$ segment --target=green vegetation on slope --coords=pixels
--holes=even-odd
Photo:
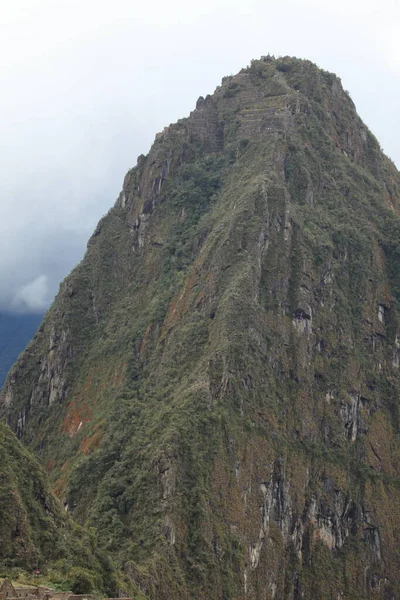
[[[39,464],[21,444],[7,426],[0,422],[0,462],[1,466],[0,487],[0,572],[29,581],[29,574],[38,568],[41,572],[41,576],[35,578],[36,584],[42,583],[78,593],[88,593],[95,592],[115,594],[118,586],[115,569],[110,559],[98,549],[94,534],[85,532],[63,512],[58,500],[50,491],[47,477]]]
[[[46,467],[56,491],[78,522],[95,530],[99,546],[115,559],[147,598],[253,599],[322,600],[382,598],[400,595],[399,428],[400,361],[398,319],[400,280],[397,257],[400,244],[400,176],[355,112],[354,105],[337,78],[307,61],[266,57],[224,81],[211,98],[199,99],[195,112],[159,134],[151,150],[126,177],[120,199],[95,230],[83,263],[67,278],[36,339],[13,370],[3,392],[4,414],[25,443],[36,451]]]

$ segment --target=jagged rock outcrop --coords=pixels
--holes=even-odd
[[[200,98],[192,114],[158,134],[148,156],[142,156],[127,175],[115,207],[100,221],[82,262],[64,282],[34,341],[12,370],[1,395],[0,410],[22,441],[37,452],[70,513],[80,522],[96,528],[104,549],[117,559],[145,597],[159,600],[179,598],[320,600],[398,598],[400,591],[399,391],[400,175],[361,120],[338,78],[306,61],[265,57],[224,81],[211,97]]]

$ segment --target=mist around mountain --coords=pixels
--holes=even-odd
[[[22,446],[44,466],[50,486],[67,512],[113,563],[119,595],[130,594],[142,600],[391,600],[400,596],[400,311],[400,175],[360,118],[338,77],[303,59],[263,57],[221,82],[212,96],[199,97],[194,112],[158,133],[148,156],[141,155],[126,176],[116,204],[99,223],[77,268],[65,279],[34,340],[11,369],[0,395],[0,413]],[[2,563],[14,560],[17,550],[12,541]]]
[[[43,317],[43,314],[22,314],[0,313],[0,387],[2,386],[9,370],[17,359],[19,354],[24,350],[26,346],[32,339]]]

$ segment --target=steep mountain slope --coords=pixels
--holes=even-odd
[[[57,512],[57,504],[44,483],[44,475],[41,470],[38,463],[31,458],[9,429],[4,424],[0,425],[1,494],[0,492],[1,505],[0,538],[2,542],[0,550],[2,561],[14,555],[16,562],[33,568],[39,561],[39,552],[38,548],[42,548],[45,555],[51,554],[53,550],[53,538],[59,534],[57,525],[62,526],[61,511]]]
[[[27,344],[32,338],[44,315],[32,314],[21,315],[17,314],[0,314],[0,387],[2,386],[6,378],[7,373],[17,359],[20,352],[22,352]]]
[[[265,57],[223,82],[213,95],[198,100],[195,112],[159,134],[150,152],[127,175],[116,205],[98,225],[83,261],[63,283],[33,342],[12,370],[1,395],[0,410],[19,437],[38,454],[48,470],[55,489],[78,521],[96,528],[103,547],[117,558],[147,598],[256,599],[340,599],[394,598],[400,595],[400,563],[399,392],[400,338],[398,321],[400,224],[400,177],[393,164],[381,153],[376,140],[357,116],[353,103],[337,78],[306,61]]]
[[[48,581],[52,581],[66,583],[78,591],[88,592],[93,590],[115,592],[117,584],[115,573],[111,562],[97,550],[95,541],[68,517],[63,511],[58,501],[50,491],[46,476],[39,464],[22,445],[8,427],[0,421],[0,566],[2,573],[17,568],[29,571],[38,568],[46,573]]]

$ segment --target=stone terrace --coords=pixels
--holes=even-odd
[[[0,600],[98,600],[95,596],[90,594],[76,595],[72,591],[66,592],[59,592],[43,586],[31,587],[26,586],[22,587],[17,587],[8,579],[4,579],[0,586]],[[130,598],[125,598],[123,599],[106,599],[109,600],[133,600]]]

